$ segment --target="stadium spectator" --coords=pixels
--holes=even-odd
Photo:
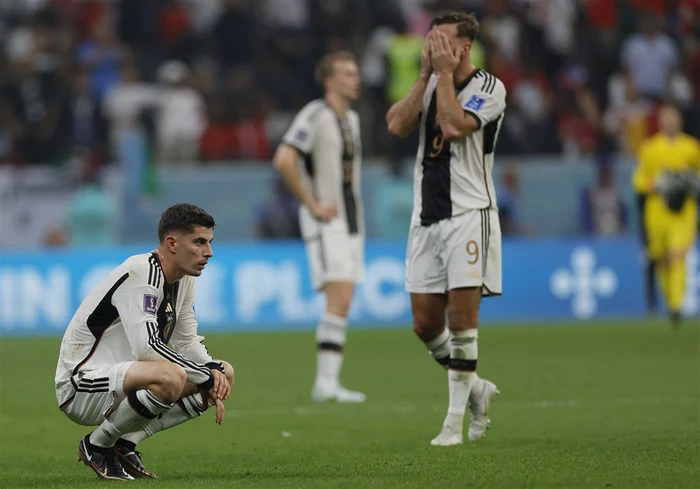
[[[189,66],[189,105],[201,107],[188,130],[187,151],[160,151],[168,138],[158,132],[158,155],[177,160],[207,158],[240,159],[268,155],[279,139],[280,131],[302,104],[318,93],[312,78],[312,65],[325,51],[342,48],[363,54],[364,95],[357,108],[368,128],[363,144],[366,155],[392,154],[389,139],[376,120],[401,90],[401,79],[413,70],[411,35],[424,36],[428,19],[445,9],[476,10],[483,30],[471,49],[473,61],[502,79],[509,92],[509,113],[501,132],[500,154],[561,153],[564,148],[576,148],[573,154],[595,151],[601,143],[601,125],[591,123],[592,105],[605,116],[605,134],[612,134],[616,148],[629,153],[634,146],[624,134],[629,111],[637,122],[644,99],[674,101],[682,107],[689,133],[700,134],[700,55],[698,29],[700,7],[697,0],[679,0],[677,17],[665,2],[646,0],[559,2],[544,0],[515,1],[403,0],[332,2],[317,0],[167,0],[148,2],[137,0],[34,0],[4,3],[0,9],[0,38],[4,44],[0,58],[3,129],[7,158],[19,162],[58,162],[71,152],[69,146],[86,144],[71,131],[58,128],[72,110],[62,106],[76,100],[74,73],[88,73],[96,110],[101,110],[110,136],[137,116],[136,106],[152,106],[156,118],[163,113],[164,104],[143,102],[148,86],[159,83],[158,68],[169,60]],[[229,124],[242,125],[242,134],[254,134],[254,141],[240,149],[210,153],[212,132],[201,138],[206,126],[202,99],[222,101]],[[638,94],[627,102],[621,76],[628,74]],[[103,98],[117,87],[120,102],[103,104]],[[85,121],[88,97],[82,92],[79,120]],[[264,107],[239,107],[242,101],[259,101]],[[392,151],[410,162],[414,151]],[[576,101],[581,91],[595,103]],[[154,124],[159,131],[167,126],[161,118]],[[650,115],[645,134],[655,129]],[[609,85],[617,85],[617,95],[610,94]],[[235,96],[231,97],[231,79],[235,79]],[[83,125],[80,138],[91,137]],[[124,66],[135,66],[136,77]],[[165,133],[180,133],[171,127]]]
[[[606,154],[598,156],[597,171],[597,182],[592,186],[582,191],[579,207],[581,224],[581,229],[585,234],[593,236],[617,236],[627,229],[627,210],[624,204],[620,190],[615,184],[613,168],[610,156]]]
[[[158,71],[158,78],[160,83],[157,106],[157,120],[156,124],[157,142],[157,158],[160,163],[195,163],[199,156],[200,140],[206,124],[204,102],[200,94],[188,85],[187,80],[190,74],[190,70],[183,62],[176,60],[170,60],[162,65]]]
[[[622,48],[622,66],[630,75],[633,82],[642,95],[656,101],[663,99],[667,91],[669,77],[673,71],[681,63],[677,48],[670,37],[662,32],[659,19],[648,15],[642,17],[640,23],[640,31],[627,39]]]

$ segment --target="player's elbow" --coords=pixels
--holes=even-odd
[[[443,127],[442,132],[444,139],[450,142],[457,141],[463,139],[471,133],[465,129],[464,130],[456,128],[452,126],[448,126],[444,128]]]
[[[390,134],[394,137],[399,138],[403,138],[407,137],[410,133],[410,129],[403,126],[398,118],[394,118],[390,119],[388,117],[387,123],[387,127]]]
[[[284,170],[293,166],[295,162],[292,157],[291,159],[285,150],[284,152],[281,147],[275,154],[273,158],[273,165],[277,171],[281,171],[285,171]]]

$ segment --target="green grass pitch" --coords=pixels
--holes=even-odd
[[[600,323],[571,326],[483,327],[480,336],[479,373],[496,381],[503,393],[491,409],[492,429],[480,443],[448,448],[429,447],[429,440],[438,433],[447,405],[447,375],[432,361],[408,328],[401,330],[351,330],[343,376],[345,385],[366,391],[369,399],[365,405],[317,405],[308,400],[315,365],[313,333],[210,334],[206,342],[214,355],[229,360],[236,368],[238,378],[223,427],[214,424],[213,412],[146,441],[140,446],[146,465],[162,477],[157,481],[136,481],[131,485],[170,488],[471,488],[700,488],[700,327],[688,323],[681,331],[670,331],[664,323],[645,322],[617,324]],[[96,488],[97,476],[75,459],[76,445],[87,429],[71,423],[57,408],[52,384],[59,341],[55,339],[6,339],[0,342],[0,486],[10,488]]]

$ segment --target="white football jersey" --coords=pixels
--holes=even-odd
[[[185,371],[190,382],[200,384],[208,380],[211,375],[210,370],[205,364],[214,361],[203,344],[204,338],[197,334],[197,323],[194,313],[194,277],[187,276],[172,284],[167,284],[156,252],[131,256],[115,269],[94,288],[90,292],[76,311],[63,337],[55,378],[57,400],[60,406],[69,401],[78,387],[71,382],[73,376],[81,371],[107,367],[126,361],[147,360],[169,361],[181,366]]]
[[[440,128],[437,107],[437,76],[432,74],[423,97],[419,125],[420,137],[414,172],[414,208],[411,223],[419,225],[428,225],[463,213],[471,209],[496,208],[496,194],[492,174],[494,162],[494,150],[503,119],[506,102],[506,90],[500,79],[478,68],[467,80],[455,89],[457,99],[467,116],[474,117],[480,128],[464,139],[450,142],[444,139]]]
[[[320,204],[338,207],[339,218],[347,227],[347,233],[352,234],[364,234],[363,211],[361,196],[361,145],[359,115],[354,111],[349,109],[345,118],[339,118],[332,108],[327,105],[324,100],[320,99],[309,103],[298,113],[283,139],[284,143],[298,149],[302,171],[302,179],[307,188]],[[318,224],[306,207],[302,205],[300,211],[300,224],[302,228],[302,234],[306,237],[317,233]]]

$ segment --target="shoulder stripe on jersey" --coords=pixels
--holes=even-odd
[[[482,92],[492,94],[496,83],[496,78],[492,75],[487,73],[486,75],[486,79],[483,84],[481,90]]]
[[[309,121],[313,123],[314,121],[320,113],[322,108],[326,106],[325,102],[321,99],[311,102],[315,105],[314,106],[308,116]]]
[[[158,336],[158,327],[156,323],[151,321],[147,321],[146,324],[149,338],[148,343],[154,351],[167,360],[184,368],[188,368],[208,375],[210,374],[209,370],[206,366],[200,365],[186,359],[166,346]]]
[[[162,282],[162,278],[163,272],[161,267],[155,255],[151,255],[148,260],[149,262],[149,275],[148,284],[154,287],[159,288]]]
[[[485,75],[484,73],[485,78],[482,84],[481,89],[482,92],[485,92],[488,85],[490,81],[489,75],[485,73]]]

